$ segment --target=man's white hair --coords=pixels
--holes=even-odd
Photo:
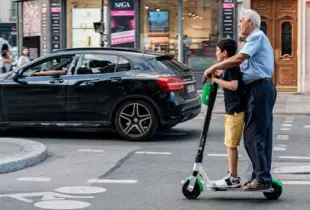
[[[253,24],[255,28],[260,28],[261,22],[261,18],[260,16],[256,11],[249,9],[242,8],[240,14],[239,19],[240,17],[240,20],[244,19],[245,20],[250,20]]]

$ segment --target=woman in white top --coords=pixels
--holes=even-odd
[[[32,62],[31,61],[29,57],[29,49],[24,47],[22,53],[22,54],[18,60],[17,68],[18,67],[20,67],[24,65],[30,63],[28,62]]]

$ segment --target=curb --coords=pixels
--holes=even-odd
[[[300,113],[296,112],[298,113],[290,112],[280,112],[274,111],[273,114],[276,115],[287,115],[302,116],[310,116],[310,113]],[[223,111],[213,111],[213,114],[225,114],[225,112]],[[204,113],[206,112],[202,113],[202,114],[206,114]]]
[[[22,139],[8,138],[0,138],[0,146],[2,144],[1,143],[5,143],[16,144],[22,147],[22,150],[10,156],[5,157],[0,159],[0,174],[7,173],[8,173],[30,167],[39,163],[46,159],[48,155],[46,146],[44,144],[34,141]]]

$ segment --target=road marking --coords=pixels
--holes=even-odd
[[[106,183],[121,184],[133,184],[137,183],[137,180],[122,180],[106,179],[90,179],[86,182],[91,183]]]
[[[198,116],[193,119],[205,119],[205,115],[198,115]],[[217,117],[211,117],[212,121],[213,120],[217,119]]]
[[[286,151],[286,148],[275,146],[273,150],[276,151]]]
[[[16,180],[21,181],[37,182],[46,182],[50,181],[50,178],[44,177],[21,177]]]
[[[147,154],[162,155],[170,155],[173,153],[169,152],[158,152],[144,151],[138,151],[134,153],[137,154]]]
[[[293,159],[306,160],[310,160],[310,157],[300,156],[279,156],[280,159]]]
[[[65,209],[67,210],[72,209],[80,209],[88,207],[91,205],[90,203],[82,201],[66,200],[53,200],[49,201],[43,201],[35,203],[34,206],[39,207],[37,208],[50,209]]]
[[[74,186],[70,187],[62,187],[54,190],[54,191],[62,193],[71,194],[93,194],[102,193],[108,191],[104,188],[99,187],[83,186]]]
[[[229,155],[225,154],[209,154],[206,156],[219,157],[226,157]],[[239,155],[240,158],[242,155]]]
[[[287,117],[284,119],[289,120],[294,120],[294,117]]]
[[[291,127],[293,125],[291,124],[283,124],[280,126],[285,127]]]
[[[284,131],[290,131],[292,129],[288,128],[282,128],[279,130]]]
[[[304,128],[310,128],[310,125],[305,125]]]
[[[289,185],[310,185],[310,181],[282,181],[281,180],[282,184]]]
[[[76,151],[79,152],[89,152],[92,153],[90,152],[96,153],[100,153],[104,152],[104,150],[92,149],[80,149]]]
[[[287,135],[279,135],[275,138],[278,140],[288,140],[289,138],[289,136]]]
[[[291,120],[286,120],[282,123],[293,123],[293,121]]]

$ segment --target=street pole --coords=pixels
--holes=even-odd
[[[101,24],[102,29],[100,33],[100,46],[103,48],[105,44],[104,43],[104,0],[101,0],[101,7],[100,5],[101,9],[100,7],[101,15],[101,19],[100,21],[102,25]]]
[[[178,61],[182,63],[183,63],[183,0],[179,0],[178,3],[178,34]]]

